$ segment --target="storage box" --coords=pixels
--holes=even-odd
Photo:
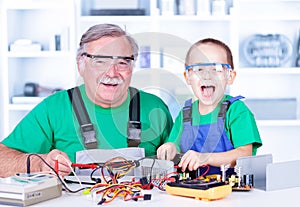
[[[29,45],[15,44],[11,44],[10,47],[10,51],[15,52],[38,52],[42,50],[42,46],[40,44],[36,43],[33,43]]]
[[[34,204],[54,198],[62,196],[62,185],[58,180],[56,176],[48,175],[43,174],[39,176],[36,174],[21,174],[21,175],[4,178],[0,178],[0,207],[3,204],[11,206],[28,206]],[[27,179],[23,179],[26,177]]]

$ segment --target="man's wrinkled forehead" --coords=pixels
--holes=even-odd
[[[125,36],[118,37],[114,37],[106,36],[108,37],[103,37],[97,40],[90,42],[87,47],[87,51],[89,48],[93,54],[101,55],[105,54],[106,55],[117,55],[121,56],[128,55],[132,55],[132,49],[130,44],[128,40]]]

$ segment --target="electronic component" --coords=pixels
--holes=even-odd
[[[25,97],[26,96],[34,96],[32,97],[39,96],[46,96],[51,94],[57,91],[63,90],[61,88],[57,88],[51,89],[50,88],[41,86],[37,83],[27,82],[29,83],[25,83],[23,91]]]
[[[236,175],[231,175],[228,180],[229,184],[232,186],[232,190],[235,191],[250,191],[254,186],[254,178],[253,174],[246,174],[242,176]]]
[[[0,204],[23,206],[26,206],[34,204],[60,196],[62,195],[62,187],[56,176],[41,174],[42,175],[36,174],[18,174],[15,176],[0,179]]]

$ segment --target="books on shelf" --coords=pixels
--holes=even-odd
[[[28,39],[16,39],[9,47],[9,51],[16,52],[38,52],[42,50],[42,45],[39,43],[33,42],[32,40]]]
[[[90,13],[94,16],[96,15],[97,16],[130,16],[141,15],[141,16],[146,14],[146,13],[145,9],[91,9]]]
[[[138,8],[140,2],[138,1],[140,0],[113,0],[115,1],[107,0],[92,0],[92,2],[93,8],[100,9],[131,9]]]
[[[70,28],[66,27],[62,29],[61,33],[56,34],[52,36],[51,36],[49,44],[49,50],[52,51],[69,51],[69,29]]]

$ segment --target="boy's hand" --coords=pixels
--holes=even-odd
[[[201,166],[207,164],[207,158],[205,154],[202,154],[193,150],[190,150],[186,152],[181,159],[180,164],[179,162],[178,166],[181,167],[183,173],[188,167],[189,171],[192,171],[197,169]]]
[[[157,158],[163,160],[172,160],[175,156],[177,152],[177,151],[176,147],[174,143],[173,143],[170,142],[166,143],[160,146],[157,150]]]

